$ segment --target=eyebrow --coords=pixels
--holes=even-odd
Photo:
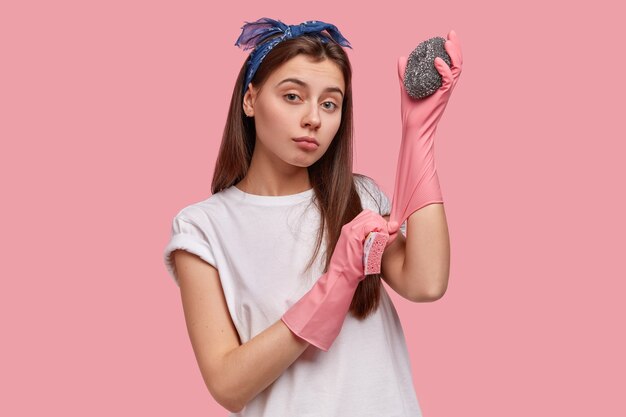
[[[292,82],[294,83],[308,88],[308,84],[301,80],[296,78],[286,78],[277,84],[276,87],[277,87],[282,84],[288,82]],[[324,92],[336,92],[341,93],[342,99],[344,95],[341,89],[337,87],[329,87],[324,90]]]

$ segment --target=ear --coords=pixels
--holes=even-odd
[[[257,91],[253,88],[252,83],[249,83],[248,88],[244,96],[243,101],[243,110],[245,114],[249,117],[254,117],[254,104],[256,97]]]

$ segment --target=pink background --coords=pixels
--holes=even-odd
[[[361,3],[272,1],[244,5],[240,2],[86,1],[12,1],[0,5],[0,115],[4,285],[0,302],[3,339],[1,350],[2,415],[110,416],[114,415],[187,416],[228,415],[206,391],[187,335],[179,293],[161,260],[173,217],[183,206],[209,197],[212,173],[235,77],[247,54],[233,45],[244,22],[267,16],[292,24],[314,19],[335,23],[355,47],[348,51],[354,68],[356,135],[356,170],[374,177],[391,197],[400,138],[397,56],[407,55],[422,40],[456,30],[462,45],[465,67],[436,134],[436,156],[452,241],[452,262],[448,292],[435,303],[410,303],[390,290],[408,339],[417,394],[425,416],[624,416],[624,288],[624,107],[624,19],[615,2],[597,1],[582,5],[534,0],[513,4],[499,1],[387,2],[365,6]]]

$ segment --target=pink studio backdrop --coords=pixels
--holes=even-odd
[[[474,416],[625,416],[626,408],[620,398],[624,390],[624,232],[624,67],[622,19],[615,2],[599,1],[582,5],[534,0],[516,4],[493,1],[465,2],[387,2],[384,6],[332,1],[235,3],[127,1],[4,2],[0,9],[0,114],[4,287],[2,293],[1,415],[109,416],[113,415],[188,416],[227,415],[205,389],[187,334],[178,289],[167,273],[161,257],[173,216],[184,206],[209,197],[211,177],[234,81],[247,53],[233,46],[244,22],[267,16],[292,24],[314,19],[335,23],[352,43],[356,129],[356,171],[370,175],[392,196],[400,132],[397,56],[409,54],[420,41],[456,29],[464,54],[464,69],[436,135],[436,159],[451,233],[452,261],[448,292],[435,303],[410,303],[389,289],[406,333],[417,395],[425,417]]]

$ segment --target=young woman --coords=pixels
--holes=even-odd
[[[180,289],[188,332],[203,379],[213,398],[236,416],[377,416],[422,416],[412,382],[409,357],[399,318],[380,278],[399,290],[407,242],[405,228],[398,234],[398,222],[389,222],[390,201],[371,178],[352,172],[352,108],[351,65],[342,46],[351,46],[335,26],[316,20],[288,26],[279,21],[264,18],[245,25],[236,45],[254,49],[241,69],[235,85],[212,182],[212,195],[203,201],[186,206],[173,219],[171,239],[164,252],[167,268]],[[381,274],[364,276],[363,246],[368,233],[374,231],[390,237],[383,253]],[[413,301],[433,301],[432,291],[400,293]]]

